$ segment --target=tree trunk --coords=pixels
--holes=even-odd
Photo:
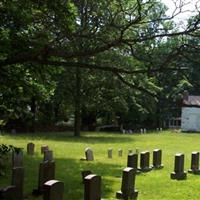
[[[74,130],[74,136],[75,136],[79,137],[80,135],[81,123],[81,70],[78,66],[76,69],[76,77],[75,98],[74,102],[75,104],[75,111],[74,116],[75,114]]]

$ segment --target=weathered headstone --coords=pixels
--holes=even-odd
[[[148,151],[143,151],[145,152],[141,152],[140,155],[140,171],[144,172],[148,172],[148,171],[152,170],[152,166],[151,168],[149,164],[150,160],[150,152]]]
[[[23,165],[23,151],[15,152],[13,150],[12,157],[12,165],[13,169],[15,167],[22,167]]]
[[[85,151],[86,160],[89,161],[93,161],[94,159],[94,157],[92,149],[88,148],[86,148]]]
[[[46,145],[42,145],[41,148],[41,153],[42,155],[45,151],[49,150],[49,147]]]
[[[16,199],[19,200],[23,199],[23,193],[24,177],[24,168],[22,167],[14,167],[12,170],[12,176],[11,185],[15,186],[16,192]]]
[[[153,168],[156,169],[161,169],[165,166],[162,165],[162,150],[160,149],[155,149],[153,152]]]
[[[191,169],[188,170],[189,173],[198,174],[200,174],[199,163],[199,152],[192,152],[191,157]]]
[[[84,181],[85,177],[93,173],[92,172],[92,171],[89,170],[85,170],[81,172],[82,178],[82,183],[84,183]]]
[[[108,151],[108,158],[112,158],[112,148],[109,148]]]
[[[140,129],[140,133],[143,134],[144,133],[143,129]]]
[[[122,157],[122,153],[123,153],[122,149],[118,149],[118,156],[121,157]]]
[[[171,173],[171,179],[183,180],[187,178],[187,175],[185,171],[184,170],[184,154],[180,153],[179,153],[175,155],[174,171],[174,172]]]
[[[49,181],[48,181],[44,183],[44,187],[43,200],[63,200],[64,188],[64,183],[56,180],[51,180]]]
[[[44,156],[43,160],[44,162],[47,161],[49,161],[47,162],[53,161],[53,151],[51,150],[47,150],[45,151],[44,152]]]
[[[133,168],[136,172],[138,168],[138,154],[132,154],[134,153],[128,155],[127,163],[127,167],[130,167]]]
[[[43,187],[44,183],[50,180],[54,180],[55,178],[55,162],[53,161],[49,162],[44,162],[40,163],[39,170],[38,184],[38,188],[33,190],[33,195],[41,195],[43,192]]]
[[[136,199],[138,195],[138,191],[135,188],[135,180],[136,174],[134,169],[129,167],[128,167],[124,169],[123,172],[122,180],[121,191],[119,191],[116,193],[116,197],[117,199],[121,199],[128,200],[129,198],[132,199]]]
[[[8,186],[8,187],[0,189],[0,199],[3,200],[18,200],[16,186]]]
[[[91,175],[86,176],[84,180],[84,200],[100,200],[101,198],[101,177],[94,174],[89,174]]]
[[[27,146],[27,154],[29,155],[33,155],[34,154],[34,150],[35,146],[34,143],[28,143]]]

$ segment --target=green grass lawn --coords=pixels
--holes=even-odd
[[[42,197],[36,198],[31,196],[32,189],[37,187],[38,173],[38,166],[43,157],[40,153],[40,147],[45,144],[49,146],[51,150],[53,150],[56,163],[56,179],[64,182],[65,188],[64,200],[79,200],[83,199],[83,186],[81,182],[81,170],[89,170],[102,177],[102,198],[109,200],[115,199],[115,193],[121,188],[121,178],[122,170],[126,167],[127,161],[127,155],[128,149],[140,148],[140,151],[147,150],[151,151],[151,163],[152,161],[152,149],[159,148],[163,150],[163,160],[164,168],[161,170],[154,170],[150,172],[137,175],[136,180],[136,188],[139,192],[138,200],[199,200],[200,192],[200,176],[188,174],[185,181],[170,180],[170,172],[172,172],[174,167],[174,154],[180,152],[185,153],[185,170],[190,168],[191,151],[200,151],[200,134],[192,134],[169,132],[163,132],[161,133],[151,133],[143,135],[136,134],[134,135],[128,135],[104,133],[82,133],[82,137],[78,138],[74,138],[68,133],[30,134],[9,135],[5,134],[0,136],[0,143],[11,144],[15,146],[24,148],[25,183],[24,188],[27,199],[42,200]],[[88,162],[79,160],[84,156],[84,148],[91,147],[94,152],[95,161]],[[28,142],[33,142],[36,146],[36,152],[34,156],[30,156],[26,155],[26,146]],[[0,177],[0,186],[5,186],[10,184],[11,175],[8,173],[4,178]],[[113,148],[113,159],[107,159],[107,148]],[[123,148],[123,157],[117,157],[118,148]],[[12,171],[8,167],[7,172]]]

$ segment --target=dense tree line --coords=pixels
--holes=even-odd
[[[199,83],[198,77],[199,29],[199,13],[190,19],[184,29],[179,29],[172,19],[181,12],[183,5],[177,6],[172,16],[166,16],[166,7],[160,2],[156,0],[122,0],[104,1],[88,0],[68,1],[62,0],[52,1],[48,0],[44,1],[8,0],[0,2],[0,99],[1,125],[8,125],[14,122],[22,127],[27,127],[27,131],[34,131],[41,124],[53,124],[63,121],[69,122],[74,119],[74,135],[79,137],[81,128],[93,130],[99,124],[108,124],[117,122],[131,128],[147,125],[154,127],[160,125],[165,118],[176,115],[177,104],[184,89],[190,89],[194,93],[198,93]]]

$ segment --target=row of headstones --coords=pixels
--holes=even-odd
[[[125,134],[132,134],[135,132],[131,129],[125,130],[127,129],[122,129],[122,133]],[[147,133],[147,129],[145,128],[141,128],[140,131],[141,134],[143,134]],[[156,131],[160,132],[164,130],[162,128],[158,128],[157,127]]]

